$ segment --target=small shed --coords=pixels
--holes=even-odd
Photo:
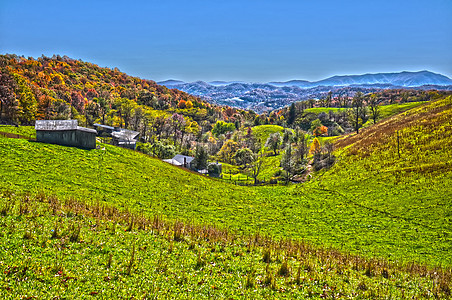
[[[191,163],[194,158],[194,157],[178,154],[171,159],[162,160],[164,161],[177,166],[181,166],[185,168],[191,168]]]
[[[135,149],[139,132],[134,131],[121,128],[119,131],[114,130],[111,134],[113,141],[112,139],[113,144],[122,147],[126,148]]]
[[[98,124],[93,124],[97,129],[100,136],[112,136],[112,145],[120,146],[126,148],[135,149],[138,135],[139,135],[139,132],[121,128]]]
[[[36,120],[35,124],[36,134],[36,140],[39,142],[69,146],[90,149],[96,149],[96,136],[97,132],[96,130],[78,126],[78,120]]]
[[[98,135],[99,136],[103,136],[104,134],[108,136],[112,135],[111,134],[115,129],[115,127],[95,123],[94,126],[96,128]]]
[[[163,159],[163,161],[176,166],[182,166],[182,164],[177,161],[178,160],[170,159]]]

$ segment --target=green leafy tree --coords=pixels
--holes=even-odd
[[[295,122],[296,116],[296,108],[295,103],[292,103],[289,108],[289,115],[287,120],[287,124],[290,126],[291,125]]]
[[[233,132],[236,128],[236,127],[234,123],[229,123],[222,121],[217,121],[214,126],[212,130],[212,134],[217,137],[222,134],[226,133],[227,132]]]
[[[150,149],[150,153],[156,157],[163,159],[172,158],[176,154],[176,150],[174,146],[172,145],[167,145],[161,141],[156,141],[155,143],[151,145]]]
[[[278,132],[270,134],[270,135],[267,140],[265,146],[271,149],[274,153],[274,155],[277,155],[277,151],[280,147],[282,142],[281,134]]]
[[[293,138],[293,134],[291,130],[285,129],[284,128],[283,137],[283,143],[286,144],[292,142]]]
[[[305,159],[308,155],[309,151],[308,142],[308,136],[303,135],[305,134],[300,134],[300,136],[298,140],[297,147],[295,151],[296,160],[300,163],[305,160]]]
[[[325,99],[325,105],[326,107],[330,107],[332,103],[332,91],[329,91]]]
[[[133,101],[127,98],[122,98],[121,108],[121,112],[124,123],[125,128],[129,128],[129,127],[131,123],[134,112],[134,109],[137,107],[136,102]]]
[[[191,166],[195,169],[199,170],[206,169],[207,167],[208,154],[206,149],[203,145],[199,144],[197,144],[194,158],[191,164]]]
[[[237,151],[234,156],[234,159],[238,165],[242,165],[243,169],[247,167],[247,164],[251,163],[253,160],[253,151],[248,148],[242,148]]]

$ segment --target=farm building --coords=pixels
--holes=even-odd
[[[98,124],[93,124],[97,129],[99,136],[107,136],[112,137],[112,144],[118,146],[126,148],[135,149],[138,135],[139,135],[139,132],[134,131],[121,128]]]
[[[163,161],[167,162],[173,165],[180,166],[187,168],[191,168],[191,163],[194,158],[194,157],[178,154],[171,159],[164,159]]]
[[[35,124],[36,134],[36,140],[39,142],[55,144],[90,149],[96,149],[96,130],[77,126],[79,125],[77,120],[36,120]]]

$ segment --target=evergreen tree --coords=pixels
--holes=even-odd
[[[195,156],[191,164],[192,167],[198,170],[206,169],[207,167],[207,163],[208,155],[207,151],[203,145],[199,144],[196,146]]]
[[[296,116],[296,108],[295,103],[292,103],[290,106],[289,110],[289,114],[288,118],[287,123],[289,126],[293,124],[295,122]]]

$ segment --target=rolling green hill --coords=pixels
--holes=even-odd
[[[242,187],[200,176],[172,166],[139,153],[107,145],[101,145],[102,149],[85,150],[0,137],[0,190],[6,195],[10,193],[54,196],[62,202],[73,199],[96,206],[108,205],[146,217],[161,216],[165,219],[181,221],[185,223],[214,225],[238,236],[258,233],[276,239],[290,239],[307,243],[313,247],[330,247],[366,258],[378,258],[400,263],[415,262],[423,265],[440,266],[449,270],[452,265],[452,211],[451,207],[452,183],[452,141],[450,137],[452,126],[452,98],[448,97],[410,110],[337,142],[339,162],[329,171],[316,174],[315,179],[303,185],[268,187]],[[17,226],[27,228],[25,221],[37,222],[20,214],[20,205],[16,206],[17,211],[11,218],[20,221]],[[10,222],[1,232],[6,237],[12,222],[2,217],[2,222]],[[419,288],[417,294],[433,295],[433,291]],[[49,225],[57,220],[43,217],[42,222]],[[361,282],[356,282],[348,289],[356,290]],[[8,197],[2,196],[3,207],[7,206]],[[372,290],[366,282],[362,290]],[[256,263],[261,254],[254,254]],[[4,264],[0,266],[5,270],[10,265]],[[249,270],[239,274],[253,273]],[[19,235],[26,234],[18,229]]]

